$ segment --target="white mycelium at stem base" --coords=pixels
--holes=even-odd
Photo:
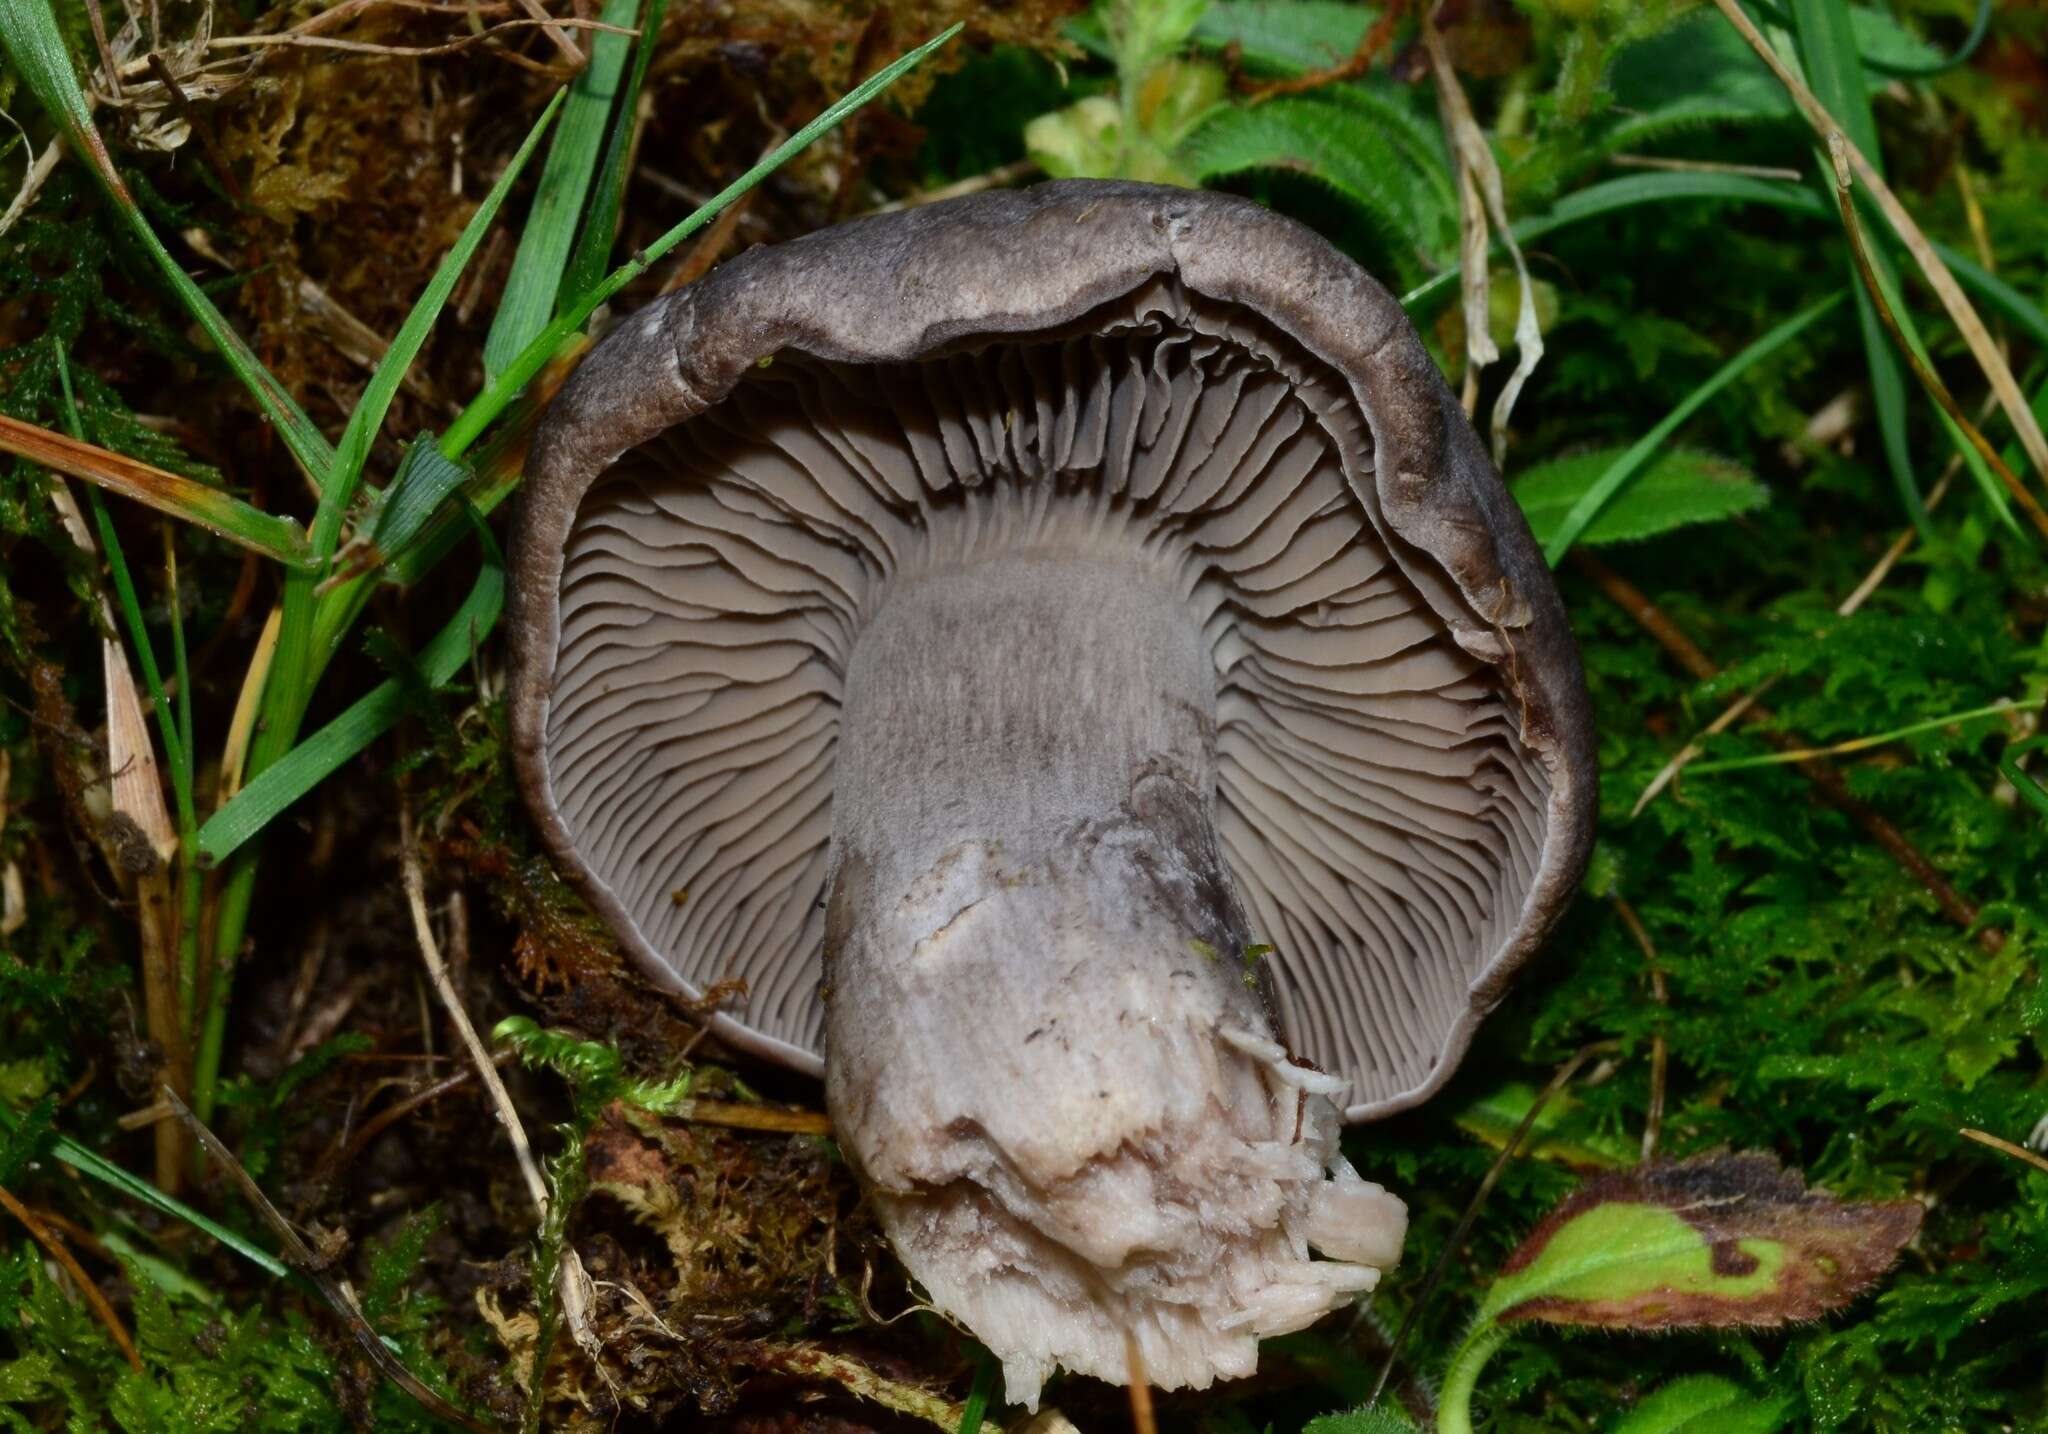
[[[991,549],[980,543],[893,581],[852,650],[841,713],[826,957],[828,1103],[844,1144],[872,1184],[886,1230],[915,1279],[1003,1360],[1010,1400],[1032,1406],[1055,1365],[1122,1382],[1132,1339],[1150,1382],[1169,1389],[1251,1374],[1259,1338],[1300,1328],[1373,1286],[1400,1251],[1407,1216],[1401,1202],[1356,1175],[1336,1149],[1335,1081],[1287,1060],[1262,994],[1248,925],[1210,824],[1215,788],[1215,664],[1177,563],[1153,556],[1112,522]]]

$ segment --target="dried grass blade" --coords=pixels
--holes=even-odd
[[[1945,262],[1863,152],[1845,137],[1841,145],[1848,164],[1864,185],[1938,297],[1979,364],[2038,475],[2048,483],[2048,440],[2027,404],[2007,363]],[[1712,0],[1714,4],[1784,86],[1819,137],[1845,133],[1843,127],[1799,77],[1788,68],[1734,0]]]
[[[211,487],[133,458],[0,414],[0,450],[114,492],[167,515],[197,525],[229,541],[292,568],[309,569],[312,563],[303,533],[295,521],[269,514]]]
[[[1457,76],[1432,13],[1425,11],[1420,31],[1432,66],[1443,123],[1458,161],[1462,245],[1462,274],[1468,354],[1476,370],[1499,357],[1490,333],[1487,219],[1498,229],[1517,273],[1518,313],[1515,333],[1517,365],[1496,399],[1490,421],[1495,466],[1504,467],[1508,424],[1520,394],[1544,353],[1532,281],[1518,240],[1507,217],[1502,176],[1484,131],[1480,128]]]
[[[1851,195],[1851,177],[1848,157],[1849,141],[1837,131],[1826,138],[1835,169],[1837,197],[1843,225],[1858,273],[1881,322],[1916,378],[2026,514],[2044,539],[2048,539],[2048,513],[2016,474],[2003,461],[1908,338],[1885,295],[1864,240]]]

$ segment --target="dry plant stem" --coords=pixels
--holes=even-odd
[[[327,290],[307,276],[299,277],[295,294],[300,308],[338,353],[368,372],[373,372],[387,351],[388,341],[329,294]],[[436,387],[431,377],[418,365],[409,365],[401,379],[401,387],[432,406],[452,411],[456,405]]]
[[[1660,1135],[1666,1096],[1668,1049],[1661,1025],[1653,1038],[1651,1056],[1651,1080],[1641,1147],[1641,1159],[1646,1162],[1654,1157]],[[1635,909],[1621,896],[1612,898],[1618,915],[1643,954],[1651,980],[1653,998],[1660,1007],[1668,1006],[1667,984],[1653,944]]]
[[[1888,334],[1922,386],[1955,423],[1979,455],[1996,474],[2042,536],[2048,539],[2048,513],[1968,418],[1945,385],[1905,337],[1876,280],[1850,192],[1850,177],[1845,155],[1847,141],[1839,134],[1830,134],[1827,141],[1835,167],[1837,197],[1845,231],[1859,275]]]
[[[1823,760],[1807,758],[1794,764],[1815,785],[1821,798],[1862,827],[1912,878],[1926,888],[1945,916],[1966,929],[1977,925],[1978,908],[1959,894],[1923,853],[1883,815],[1851,794],[1838,771]],[[1720,669],[1692,639],[1627,579],[1581,549],[1573,552],[1573,562],[1612,600],[1640,624],[1681,667],[1703,682],[1718,676]],[[2001,951],[2006,937],[2002,931],[1988,927],[1975,930],[1976,942],[1988,952]],[[1784,751],[1797,745],[1791,734],[1769,730],[1764,739]],[[1752,703],[1747,714],[1752,721],[1770,721],[1774,715],[1760,703]]]
[[[1978,1129],[1965,1127],[1957,1131],[1961,1136],[1986,1146],[2048,1173],[2048,1159],[2036,1152]]]
[[[496,1114],[512,1142],[515,1156],[541,1224],[547,1222],[550,1196],[520,1119],[493,1061],[466,1013],[435,939],[425,899],[423,874],[409,808],[400,805],[401,856],[403,883],[421,956],[436,991],[493,1102]],[[576,1343],[596,1362],[603,1346],[590,1321],[591,1282],[574,1248],[565,1246],[561,1254],[559,1287],[563,1310]],[[544,1372],[537,1367],[533,1372],[537,1388]]]
[[[1587,1061],[1618,1049],[1619,1041],[1606,1040],[1585,1045],[1561,1066],[1534,1101],[1482,1180],[1411,1305],[1393,1339],[1365,1407],[1376,1405],[1388,1382],[1406,1340],[1423,1308],[1441,1283],[1451,1260],[1456,1256],[1501,1174],[1520,1148],[1542,1111],[1566,1086]]]
[[[449,1402],[417,1378],[394,1355],[365,1316],[349,1287],[328,1274],[325,1263],[307,1247],[294,1226],[278,1211],[233,1153],[167,1086],[160,1089],[162,1100],[278,1237],[286,1259],[348,1327],[357,1344],[379,1370],[434,1415],[480,1434],[498,1434],[495,1428]]]
[[[1508,424],[1519,395],[1544,353],[1531,276],[1506,212],[1503,178],[1485,133],[1476,120],[1430,9],[1421,18],[1421,36],[1431,63],[1444,129],[1459,169],[1464,294],[1468,362],[1477,369],[1499,357],[1490,334],[1488,218],[1499,232],[1518,276],[1518,313],[1515,332],[1517,364],[1496,398],[1490,422],[1493,461],[1504,469]],[[1468,368],[1468,393],[1476,375]]]
[[[138,1374],[143,1372],[143,1365],[133,1341],[114,1310],[94,1281],[89,1278],[63,1241],[9,1191],[0,1186],[0,1208],[11,1214],[70,1276],[94,1315],[108,1331],[109,1335],[132,1369]]]
[[[1156,1434],[1156,1425],[1151,1386],[1147,1377],[1141,1350],[1136,1338],[1126,1335],[1127,1386],[1133,1434]]]
[[[691,1098],[665,1113],[682,1122],[778,1133],[824,1136],[831,1134],[831,1121],[823,1113],[801,1110],[784,1110],[741,1103]]]
[[[412,58],[432,57],[462,52],[482,45],[489,47],[501,31],[535,26],[557,32],[572,28],[622,34],[637,33],[592,21],[568,20],[508,20],[499,22],[481,35],[471,35],[433,46],[407,47],[302,34],[294,32],[270,35],[257,34],[217,37],[209,42],[210,48],[245,49],[280,47],[328,49],[357,54]],[[536,65],[509,52],[503,52],[505,57],[557,80],[564,77],[561,70]],[[577,67],[581,66],[580,51]]]
[[[920,191],[874,207],[871,213],[888,213],[1003,187],[1037,176],[1042,170],[1034,160],[1022,159],[996,168],[981,174],[929,189]]]
[[[85,0],[85,6],[101,63],[101,70],[111,96],[116,99],[121,98],[122,92],[119,70],[111,49],[101,7],[98,0]]]
[[[734,1343],[724,1349],[736,1362],[775,1372],[836,1384],[856,1395],[893,1410],[923,1420],[949,1432],[958,1430],[964,1407],[935,1393],[888,1378],[856,1360],[834,1354],[810,1344],[784,1345]]]
[[[1353,79],[1365,73],[1390,41],[1407,8],[1408,0],[1393,0],[1362,36],[1352,55],[1336,65],[1272,81],[1245,91],[1247,103],[1255,104],[1271,98],[1302,93],[1327,85]]]
[[[1665,765],[1643,791],[1629,812],[1633,820],[1693,761],[1704,754],[1704,739],[1725,732],[1780,680],[1774,675],[1729,706]],[[1918,539],[1918,528],[1910,525],[1903,529],[1867,574],[1836,608],[1837,616],[1847,618],[1859,610]],[[1945,470],[1926,496],[1925,511],[1931,515],[1940,505],[1951,488],[1962,461],[1960,454],[1952,456]]]
[[[0,236],[4,236],[27,210],[56,167],[62,152],[62,139],[53,139],[30,165],[17,192],[0,218]]]
[[[1799,170],[1791,167],[1755,165],[1622,153],[1611,156],[1610,162],[1618,168],[1734,175],[1759,179],[1798,182],[1804,177]]]
[[[2039,476],[2048,481],[2048,444],[2007,363],[1950,272],[1885,181],[1855,145],[1844,138],[1840,141],[1842,154],[1927,279],[1981,367]],[[1823,139],[1842,134],[1842,127],[1800,78],[1787,67],[1734,0],[1713,0],[1714,4],[1784,86],[1808,122]]]

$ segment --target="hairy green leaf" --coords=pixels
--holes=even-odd
[[[1341,0],[1219,0],[1208,8],[1196,25],[1190,38],[1198,48],[1213,52],[1232,51],[1247,69],[1285,75],[1335,67],[1351,56],[1377,17],[1377,8]]]
[[[1611,1427],[1607,1434],[1772,1434],[1784,1424],[1790,1400],[1783,1396],[1756,1396],[1729,1379],[1710,1375],[1692,1375],[1675,1380],[1646,1397]]]
[[[1692,524],[1718,521],[1764,506],[1770,493],[1747,469],[1726,460],[1683,449],[1671,449],[1649,460],[1638,477],[1618,494],[1581,533],[1578,541],[1590,545],[1641,540]],[[1540,544],[1549,545],[1569,514],[1600,478],[1624,456],[1619,447],[1587,451],[1551,461],[1524,472],[1511,488]]]

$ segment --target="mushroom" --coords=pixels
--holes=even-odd
[[[1563,908],[1587,860],[1595,791],[1586,693],[1559,599],[1520,514],[1400,308],[1376,282],[1307,229],[1242,199],[1145,185],[1072,181],[875,216],[740,257],[621,323],[566,384],[535,440],[515,556],[512,727],[520,783],[551,852],[655,983],[689,997],[737,979],[745,1001],[712,1021],[735,1046],[825,1077],[829,1114],[911,1276],[1002,1359],[1011,1401],[1031,1406],[1055,1366],[1121,1382],[1133,1364],[1166,1389],[1250,1374],[1259,1337],[1299,1328],[1372,1287],[1400,1253],[1406,1208],[1338,1153],[1338,1125],[1411,1107],[1444,1083],[1482,1017]]]

